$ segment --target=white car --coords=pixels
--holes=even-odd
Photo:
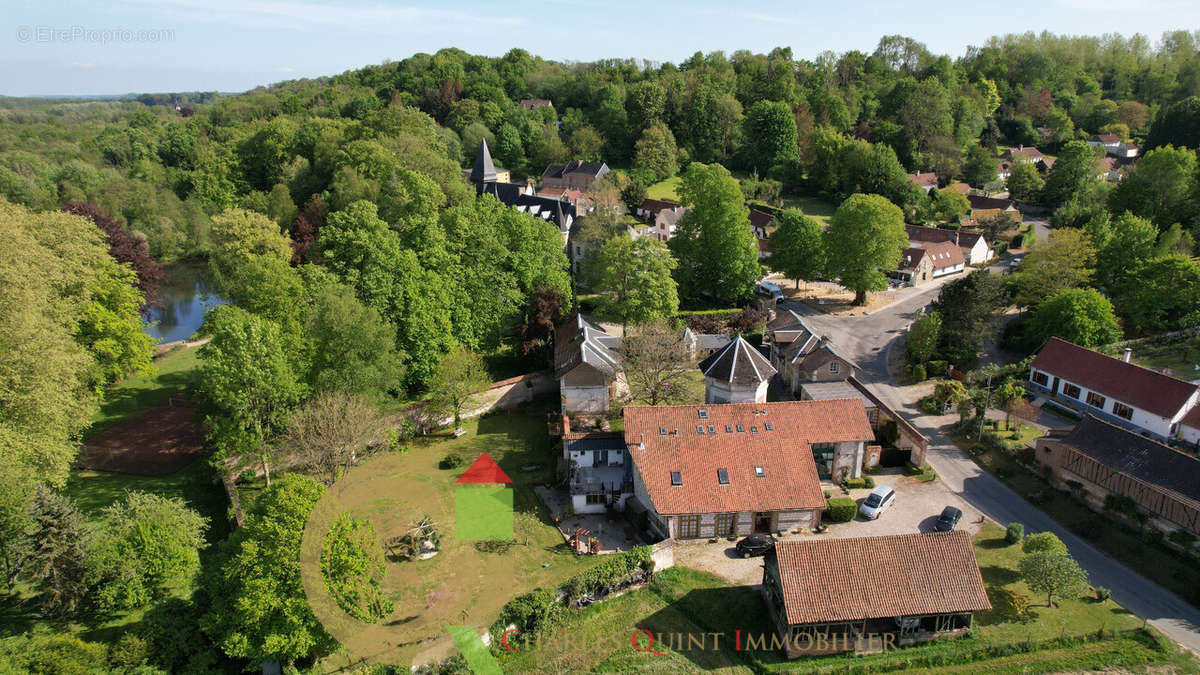
[[[892,506],[895,502],[896,494],[890,487],[881,485],[875,488],[867,497],[859,507],[859,513],[867,519],[877,519],[881,514]]]
[[[778,303],[783,302],[785,298],[780,287],[778,285],[768,281],[760,281],[756,286],[756,292],[761,295],[773,298]]]

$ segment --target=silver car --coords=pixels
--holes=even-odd
[[[895,502],[896,496],[895,492],[888,486],[880,485],[873,490],[862,503],[859,508],[859,513],[866,518],[871,520],[876,519],[885,511],[891,507]]]

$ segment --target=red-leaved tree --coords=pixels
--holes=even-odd
[[[162,266],[153,259],[149,253],[146,241],[126,227],[123,220],[109,215],[96,204],[89,202],[73,202],[62,206],[63,211],[88,218],[106,235],[111,256],[120,263],[128,263],[137,275],[138,287],[144,296],[143,314],[158,303],[158,288],[165,276]]]

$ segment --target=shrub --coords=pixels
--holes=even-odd
[[[925,366],[918,364],[910,367],[910,373],[914,380],[921,381],[927,379],[927,375]]]
[[[843,481],[843,486],[847,489],[860,489],[865,487],[865,479],[861,478],[849,478]]]
[[[944,376],[948,373],[949,364],[946,360],[931,360],[926,365],[926,369],[929,376]]]
[[[245,469],[238,475],[237,480],[238,483],[251,483],[258,477],[254,469]]]
[[[1029,554],[1040,552],[1045,552],[1066,553],[1067,549],[1064,543],[1052,532],[1041,532],[1027,536],[1025,539],[1022,548],[1023,553]]]
[[[346,613],[365,623],[377,623],[395,610],[394,602],[383,593],[381,583],[386,572],[381,550],[376,540],[374,529],[369,521],[354,519],[344,512],[334,524],[324,538],[320,558],[320,569],[327,589],[331,596]]]
[[[847,497],[830,498],[827,502],[827,507],[830,522],[849,522],[855,517],[858,507],[854,499]]]
[[[450,470],[460,468],[465,464],[465,460],[462,456],[452,453],[445,456],[439,461],[439,468],[443,470]]]
[[[1168,539],[1173,543],[1187,550],[1191,548],[1197,540],[1196,536],[1185,530],[1179,529],[1173,531],[1168,535]]]
[[[1024,538],[1024,527],[1022,523],[1016,522],[1012,522],[1007,525],[1005,540],[1009,545],[1020,543]]]
[[[1007,252],[1010,243],[1003,241],[995,241],[992,247],[994,252],[996,256],[1002,255]]]
[[[875,489],[876,485],[874,478],[870,476],[868,476],[863,479],[864,481],[864,487],[870,489]]]
[[[825,499],[829,499],[831,494],[829,490],[824,490],[823,492]]]
[[[987,595],[993,607],[992,610],[997,618],[1004,622],[1023,622],[1032,618],[1029,609],[1029,599],[1026,595],[1001,587],[987,587]]]
[[[926,396],[918,401],[918,409],[923,413],[931,415],[938,415],[943,413],[943,406],[932,396]]]
[[[1024,243],[1024,238],[1025,238],[1023,233],[1019,233],[1014,235],[1011,241],[1011,248],[1016,249],[1020,249]]]
[[[1104,500],[1104,509],[1118,513],[1131,516],[1138,512],[1136,502],[1131,498],[1127,496],[1114,494],[1107,494]]]
[[[1097,602],[1103,602],[1109,600],[1111,597],[1111,592],[1108,588],[1102,587],[1095,587],[1095,594]]]

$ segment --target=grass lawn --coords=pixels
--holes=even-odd
[[[678,201],[677,190],[681,180],[680,176],[673,177],[652,185],[647,188],[647,198],[674,201]]]
[[[364,461],[333,486],[313,511],[302,546],[303,576],[311,605],[328,630],[355,656],[392,664],[441,659],[454,653],[454,646],[445,627],[449,625],[469,625],[483,632],[496,619],[502,606],[515,596],[538,587],[553,587],[599,561],[596,557],[572,555],[533,491],[534,486],[553,482],[560,449],[548,436],[546,422],[549,403],[543,401],[523,412],[501,413],[463,421],[466,434],[456,439],[444,434],[412,440],[406,453],[384,453]],[[395,613],[374,626],[356,621],[333,603],[319,578],[319,549],[330,524],[344,512],[370,520],[381,543],[407,530],[412,522],[427,514],[436,524],[440,539],[438,555],[426,560],[387,562],[382,589],[396,603]],[[517,542],[500,552],[471,539],[480,533],[464,531],[455,512],[480,502],[474,498],[481,487],[455,484],[457,479],[483,451],[493,458],[510,478],[513,510],[535,516],[528,536],[518,531]],[[465,462],[456,469],[440,469],[440,462],[447,456],[461,457]],[[494,506],[500,501],[484,499]]]
[[[806,215],[818,221],[824,229],[838,206],[820,197],[812,196],[791,196],[784,199],[784,208],[798,208]]]
[[[699,369],[692,369],[683,373],[678,380],[674,382],[684,390],[682,398],[672,404],[682,405],[705,404],[705,377]],[[631,402],[634,405],[650,405],[649,399],[645,397],[634,396]]]
[[[985,452],[973,457],[976,463],[1024,497],[1039,493],[1045,496],[1045,502],[1036,506],[1065,527],[1080,534],[1085,527],[1098,532],[1098,536],[1087,539],[1091,544],[1165,588],[1194,603],[1200,600],[1200,573],[1194,561],[1154,541],[1149,541],[1140,533],[1115,523],[1105,523],[1104,518],[1081,503],[1071,495],[1055,489],[1040,477],[1029,471],[1008,454],[995,452]],[[963,449],[974,446],[974,440],[951,437]],[[1005,440],[1015,446],[1020,441]],[[1102,525],[1097,531],[1092,524]],[[1026,435],[1030,433],[1026,424]]]
[[[154,361],[155,374],[130,377],[112,386],[105,394],[105,399],[87,435],[93,435],[130,418],[165,401],[171,396],[184,391],[189,387],[199,363],[198,356],[199,347],[176,349]]]
[[[1192,379],[1200,376],[1194,369],[1200,362],[1200,336],[1196,336],[1180,341],[1155,343],[1151,341],[1132,347],[1132,361],[1138,365],[1154,369],[1169,368],[1176,372],[1175,376],[1184,379]],[[1109,355],[1119,357],[1122,355],[1118,352]]]
[[[651,585],[573,613],[561,624],[515,652],[500,655],[505,672],[596,670],[600,672],[720,670],[724,672],[871,672],[948,665],[923,672],[1021,672],[1076,671],[1114,667],[1137,669],[1147,665],[1164,665],[1182,672],[1197,672],[1197,662],[1149,634],[1128,633],[1098,641],[1029,650],[1027,643],[1064,638],[1093,639],[1101,626],[1107,631],[1133,631],[1143,623],[1112,601],[1097,602],[1087,599],[1061,601],[1058,608],[1033,607],[1025,620],[1013,620],[994,611],[977,613],[974,633],[967,638],[941,641],[891,652],[860,656],[842,654],[788,661],[777,650],[747,649],[749,636],[768,634],[772,629],[757,587],[729,585],[708,573],[676,567],[657,573]],[[1006,545],[1003,528],[988,523],[975,538],[975,548],[985,582],[990,587],[1029,593],[1016,571],[1021,547]],[[651,631],[657,640],[653,647],[661,656],[632,648],[634,631]],[[704,645],[673,641],[673,634],[709,635]],[[648,636],[639,635],[639,646],[648,647]],[[739,628],[743,649],[736,649]],[[723,634],[718,642],[712,638],[712,632]]]

